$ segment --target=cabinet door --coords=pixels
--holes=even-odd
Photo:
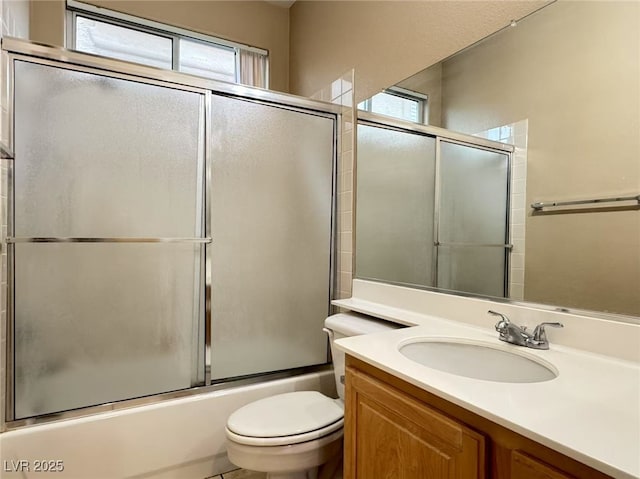
[[[465,479],[484,478],[485,460],[484,440],[482,436],[396,389],[352,368],[347,368],[345,425],[345,479]]]
[[[518,451],[513,451],[511,455],[511,479],[575,479],[574,477],[559,471],[556,469],[538,460],[528,456]]]

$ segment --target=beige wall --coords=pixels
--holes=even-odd
[[[528,159],[526,203],[640,193],[640,2],[569,2],[561,1],[547,8],[501,35],[445,62],[443,66],[443,127],[473,133],[528,118]],[[526,228],[525,300],[589,309],[640,315],[640,210],[598,212],[532,216],[529,208]]]
[[[355,68],[356,100],[360,101],[434,63],[506,25],[512,18],[520,18],[547,2],[535,1],[424,1],[298,1],[291,8],[291,34],[290,85],[292,93],[309,96],[346,71]]]
[[[83,0],[87,3],[136,16],[215,36],[268,50],[270,57],[270,89],[287,92],[289,88],[289,10],[284,8],[260,1],[171,1],[153,0],[139,1],[117,0]],[[64,0],[31,0],[31,39],[47,44],[64,45]]]
[[[270,53],[271,89],[309,96],[354,67],[356,71],[356,100],[361,100],[444,58],[505,25],[513,18],[518,18],[540,7],[547,0],[507,1],[357,1],[331,1],[299,0],[289,9],[258,1],[236,1],[86,0],[87,3],[267,49]],[[64,0],[31,0],[31,39],[47,44],[64,45]]]
[[[37,42],[49,45],[64,46],[64,28],[65,0],[29,0],[30,39]]]

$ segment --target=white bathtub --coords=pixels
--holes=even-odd
[[[234,469],[226,458],[224,427],[229,414],[246,403],[274,394],[299,390],[318,390],[332,396],[335,391],[334,377],[331,370],[202,394],[129,409],[28,427],[0,434],[0,477],[8,479],[52,478],[59,479],[137,478],[162,479],[201,479]],[[61,463],[65,469],[61,472],[35,472],[36,467],[50,465],[57,469]]]

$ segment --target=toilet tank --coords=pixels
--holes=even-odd
[[[334,346],[334,341],[341,338],[390,330],[401,328],[405,326],[376,318],[351,312],[347,313],[341,313],[330,316],[325,320],[325,330],[329,336],[336,383],[336,387],[339,397],[344,401],[344,384],[343,384],[345,372],[345,353]]]

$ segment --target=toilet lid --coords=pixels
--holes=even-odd
[[[227,422],[227,428],[233,433],[244,436],[266,438],[297,435],[323,428],[342,419],[343,415],[343,409],[338,401],[315,391],[300,391],[291,393],[286,393],[262,399],[249,404],[235,411],[229,418]]]

